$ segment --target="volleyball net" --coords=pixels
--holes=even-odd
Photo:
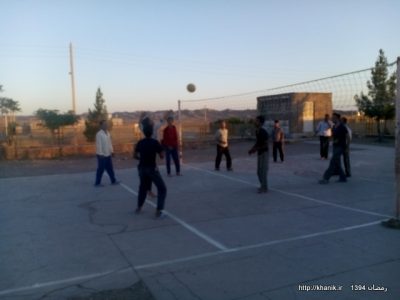
[[[280,96],[278,95],[297,93],[327,93],[331,95],[331,109],[351,117],[358,117],[357,121],[364,120],[363,129],[359,128],[355,131],[365,131],[365,134],[374,134],[374,120],[363,118],[358,111],[355,99],[355,95],[368,94],[367,82],[371,80],[371,72],[375,67],[369,68],[322,78],[275,87],[235,94],[215,97],[196,99],[184,99],[178,101],[178,116],[183,145],[189,143],[203,143],[209,139],[216,128],[213,125],[217,119],[234,119],[238,124],[232,127],[234,135],[241,137],[246,137],[251,129],[247,123],[249,118],[254,118],[259,112],[257,109],[257,98]],[[277,114],[282,112],[282,107],[278,105],[269,107],[268,114]],[[388,72],[389,76],[396,72],[396,62],[388,64]],[[293,108],[289,106],[285,108],[287,113],[291,113]],[[225,107],[230,108],[224,110],[221,112],[221,107]],[[394,134],[394,121],[392,130]],[[354,127],[360,125],[354,123]],[[214,112],[220,111],[219,115]],[[276,111],[273,111],[275,106]]]
[[[332,100],[333,110],[346,111],[358,111],[354,98],[355,94],[360,96],[361,92],[368,95],[367,82],[371,80],[371,72],[375,67],[369,68],[327,77],[291,84],[241,93],[208,98],[180,100],[182,110],[185,109],[191,110],[202,109],[218,109],[223,104],[231,109],[238,110],[251,108],[256,109],[258,97],[283,94],[292,93],[332,93]],[[396,62],[393,62],[388,65],[388,74],[396,73]]]

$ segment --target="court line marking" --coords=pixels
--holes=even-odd
[[[282,244],[302,240],[329,235],[341,232],[350,231],[376,225],[387,219],[367,223],[330,230],[283,239],[275,240],[267,242],[223,250],[185,257],[177,259],[162,261],[160,262],[134,266],[133,269],[138,270],[142,270],[171,265],[178,263],[187,262],[219,255],[243,251],[253,249]],[[132,270],[132,267],[128,267],[122,269],[96,273],[74,277],[61,280],[39,283],[29,286],[4,290],[0,291],[0,296],[39,289],[47,287],[80,281],[88,280],[110,275],[114,273],[123,273]]]
[[[286,243],[318,237],[322,236],[329,235],[341,232],[349,231],[372,226],[379,224],[386,219],[379,220],[357,225],[343,227],[341,228],[323,231],[289,238],[274,240],[266,242],[250,245],[232,248],[228,249],[224,251],[211,252],[172,260],[168,260],[155,263],[146,264],[133,267],[137,270],[153,268],[178,263],[190,261],[222,254],[237,252],[259,248]]]
[[[193,226],[184,221],[173,214],[169,212],[164,210],[165,215],[166,215],[173,220],[188,230],[204,240],[210,244],[214,246],[220,250],[225,251],[228,249],[226,246],[207,235],[199,230]],[[124,188],[124,189],[133,194],[137,196],[138,194],[137,192],[126,185],[122,183],[119,184]],[[150,201],[146,201],[145,203],[147,203],[152,206],[155,207],[157,205]]]
[[[370,215],[389,218],[392,218],[393,216],[377,213],[361,209],[354,208],[347,206],[333,203],[321,200],[295,193],[283,191],[278,189],[270,188],[271,191],[277,192],[286,195],[310,201],[321,204],[338,208],[356,212],[365,214]],[[193,169],[224,178],[252,186],[257,187],[259,186],[251,182],[245,181],[245,180],[214,172],[197,167],[192,165],[184,164],[188,167]]]
[[[91,279],[92,279],[105,276],[120,271],[118,270],[114,270],[112,271],[108,271],[104,272],[96,273],[80,276],[70,278],[59,280],[42,283],[37,283],[30,286],[25,286],[25,287],[9,289],[0,291],[0,296],[15,293],[28,291],[42,288],[49,287],[62,284],[69,283]]]

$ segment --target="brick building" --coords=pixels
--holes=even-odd
[[[304,92],[300,93],[291,93],[263,96],[257,97],[257,108],[260,114],[264,116],[268,125],[272,126],[274,120],[280,120],[281,125],[287,136],[305,136],[310,135],[313,133],[318,122],[323,119],[325,114],[332,114],[332,93],[309,93]]]

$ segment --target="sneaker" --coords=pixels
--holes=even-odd
[[[328,184],[329,182],[329,181],[325,179],[322,179],[317,182],[320,184]]]
[[[268,189],[266,188],[258,188],[257,193],[262,194],[263,193],[267,193],[268,191]]]
[[[157,210],[155,214],[156,219],[164,219],[165,217],[165,215],[162,210]]]
[[[94,184],[94,187],[104,187],[104,185],[102,184]]]
[[[337,182],[343,183],[347,182],[347,179],[341,179],[337,180]]]
[[[112,181],[111,185],[118,185],[122,182],[117,180],[113,182]]]

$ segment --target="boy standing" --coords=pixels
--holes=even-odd
[[[228,146],[228,130],[226,127],[226,122],[222,120],[221,122],[220,120],[220,127],[217,131],[215,137],[215,138],[217,142],[217,154],[215,162],[215,170],[219,172],[220,162],[221,164],[222,155],[225,155],[226,159],[226,166],[228,171],[232,171],[232,160],[230,154],[230,152]]]
[[[265,121],[265,117],[261,116],[256,117],[255,123],[256,129],[256,142],[254,146],[248,151],[249,155],[257,152],[258,156],[257,157],[257,173],[260,184],[260,188],[258,189],[258,193],[264,193],[268,192],[268,184],[267,175],[269,163],[268,162],[269,157],[268,152],[268,141],[269,137],[268,133],[264,127],[263,129],[263,125]]]
[[[333,125],[330,119],[328,114],[326,114],[324,120],[319,122],[317,126],[315,134],[319,135],[320,141],[320,155],[321,159],[325,159],[326,160],[328,159],[329,145],[329,141],[332,135],[332,129]]]
[[[138,167],[140,182],[136,213],[140,213],[141,210],[146,198],[147,193],[152,183],[156,185],[158,192],[158,199],[157,204],[156,217],[159,218],[163,216],[163,212],[167,190],[166,186],[160,174],[156,164],[156,155],[158,154],[161,159],[163,159],[163,148],[159,142],[151,137],[153,133],[153,128],[152,124],[145,124],[143,127],[143,131],[145,138],[139,141],[134,150],[134,157],[140,161]]]
[[[101,182],[104,171],[107,172],[113,185],[119,184],[115,177],[112,161],[113,148],[110,135],[107,129],[107,120],[103,120],[99,122],[100,128],[96,135],[96,154],[98,165],[96,173],[96,177],[94,187],[100,187],[102,186]]]
[[[274,162],[277,162],[277,153],[279,150],[280,159],[282,163],[284,160],[283,143],[284,145],[284,133],[281,127],[280,126],[279,120],[275,120],[274,122],[273,137],[273,158]]]
[[[332,130],[333,136],[333,154],[328,168],[323,175],[323,179],[318,182],[321,184],[325,184],[329,183],[329,179],[338,172],[340,178],[339,182],[347,182],[346,176],[342,168],[341,163],[341,157],[344,153],[346,146],[348,133],[347,129],[341,121],[341,116],[337,113],[333,113],[332,117],[334,125]]]
[[[175,165],[176,175],[179,176],[181,175],[180,170],[180,164],[178,152],[178,135],[176,127],[173,123],[174,121],[172,116],[167,117],[167,127],[163,130],[163,134],[162,143],[165,148],[166,154],[166,164],[167,172],[168,176],[171,176],[171,155]]]

